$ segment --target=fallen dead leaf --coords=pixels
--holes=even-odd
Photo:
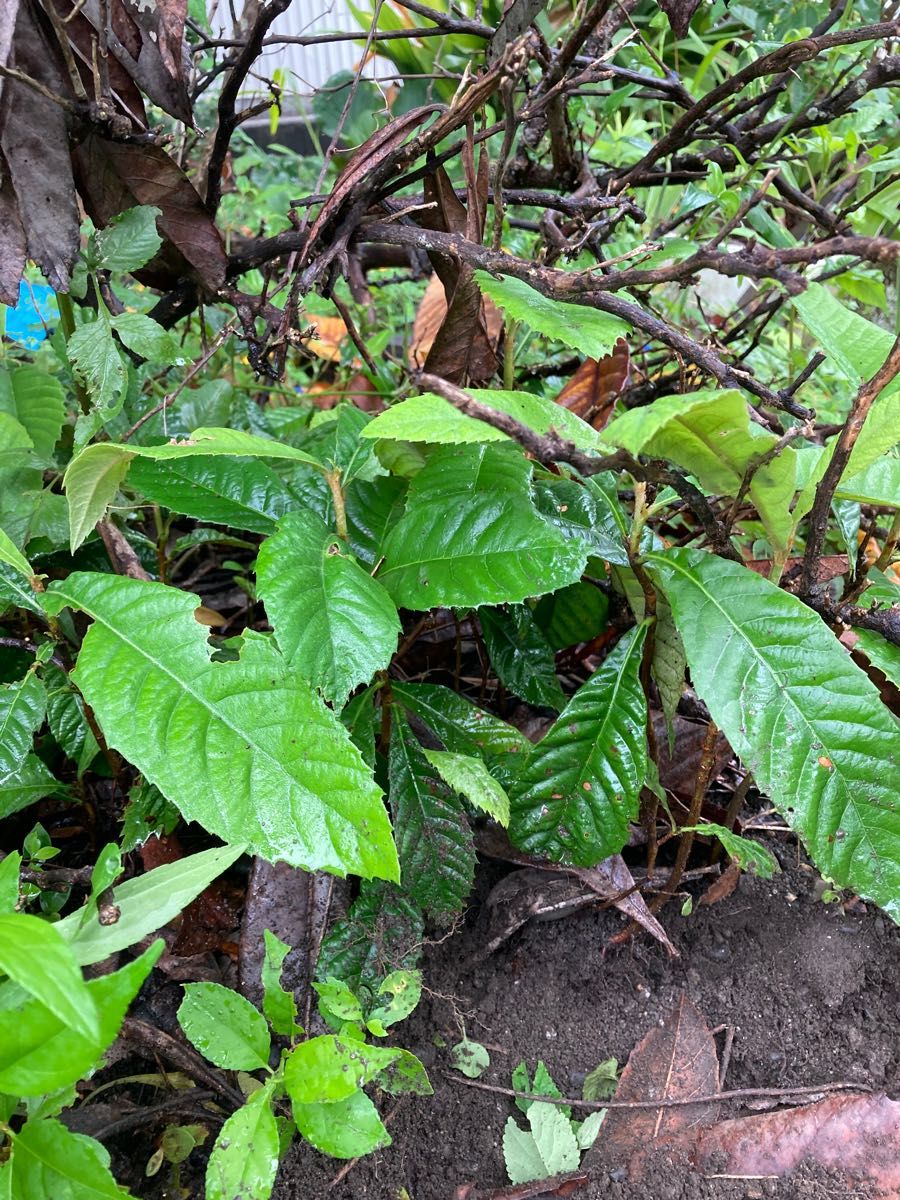
[[[629,346],[623,338],[619,338],[611,353],[598,360],[586,359],[556,397],[556,402],[574,412],[598,431],[604,429],[613,415],[618,397],[629,382],[631,364]]]
[[[882,1094],[832,1095],[814,1104],[720,1122],[697,1136],[694,1158],[699,1171],[739,1177],[785,1176],[806,1160],[812,1160],[828,1169],[838,1170],[866,1186],[865,1196],[897,1200],[900,1195],[900,1103]]]
[[[633,1051],[623,1071],[614,1097],[615,1101],[639,1101],[663,1099],[689,1100],[693,1096],[710,1096],[719,1090],[718,1057],[714,1039],[703,1017],[683,992],[661,1027],[651,1030]],[[699,1103],[659,1109],[610,1109],[604,1122],[602,1135],[593,1149],[607,1163],[616,1163],[626,1168],[631,1181],[639,1180],[647,1168],[650,1155],[687,1132],[697,1133],[715,1122],[717,1111],[715,1103]]]
[[[710,906],[717,903],[733,894],[739,882],[742,873],[740,866],[737,862],[732,862],[710,885],[700,898],[699,905],[704,906]]]

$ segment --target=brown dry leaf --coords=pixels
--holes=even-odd
[[[663,927],[650,910],[640,892],[636,890],[633,876],[620,854],[615,854],[591,868],[566,868],[566,872],[575,876],[598,894],[607,898],[622,897],[614,900],[614,906],[640,925],[665,947],[671,957],[678,957],[679,953],[668,937]]]
[[[6,78],[0,103],[0,176],[9,177],[16,197],[19,223],[25,234],[28,256],[37,262],[53,288],[64,292],[68,290],[71,266],[79,247],[79,216],[74,191],[66,115],[62,107],[20,82]],[[28,5],[19,6],[8,56],[12,66],[46,85],[56,95],[67,92],[55,49]],[[7,296],[12,294],[15,269],[21,259],[15,213],[12,217],[11,244],[0,262],[0,273]],[[5,22],[2,36],[5,42],[9,30]],[[10,201],[6,194],[4,208],[10,210]]]
[[[673,31],[677,37],[682,38],[687,34],[691,19],[699,5],[700,0],[659,0],[659,5],[668,18]]]
[[[807,1159],[850,1176],[864,1186],[868,1197],[900,1198],[900,1103],[882,1095],[841,1095],[832,1095],[815,1104],[725,1121],[701,1132],[696,1142],[696,1163],[701,1171],[735,1177],[785,1176]]]
[[[702,1016],[684,992],[660,1028],[652,1029],[631,1053],[613,1098],[617,1101],[640,1101],[662,1099],[684,1099],[715,1094],[719,1090],[718,1059],[714,1038]],[[716,1104],[707,1103],[655,1109],[610,1109],[604,1122],[603,1135],[596,1148],[605,1162],[617,1162],[627,1168],[630,1180],[639,1180],[645,1168],[648,1155],[680,1135],[696,1135],[698,1131],[714,1123],[717,1111]]]
[[[586,359],[556,397],[556,402],[572,411],[599,431],[605,428],[613,416],[617,399],[629,382],[631,365],[629,346],[624,339],[619,337],[611,353],[598,360]]]
[[[443,284],[436,273],[430,279],[419,305],[414,322],[413,331],[408,357],[410,364],[415,367],[421,367],[427,358],[447,313],[446,297]],[[503,315],[490,298],[483,298],[482,313],[491,349],[495,351],[503,328]]]
[[[343,319],[338,316],[324,316],[310,315],[309,320],[315,331],[315,336],[304,342],[305,347],[318,357],[330,362],[337,361],[340,357],[341,347],[348,335],[347,327]]]
[[[847,555],[825,555],[820,558],[817,567],[816,583],[826,583],[847,573],[849,569],[849,561]],[[768,578],[772,567],[772,561],[767,559],[759,560],[746,560],[743,565],[749,569]],[[783,575],[784,581],[789,581],[792,575],[799,574],[803,561],[803,557],[795,556],[787,560]]]
[[[700,906],[710,906],[732,895],[738,884],[742,873],[740,866],[737,862],[732,862],[710,885],[698,901]]]
[[[660,783],[668,791],[686,803],[690,801],[693,794],[700,765],[707,726],[676,714],[673,720],[674,748],[671,757],[669,753],[665,719],[661,712],[655,710],[652,714],[652,722],[657,744]],[[712,779],[720,774],[732,757],[732,751],[726,738],[720,733],[717,738]]]

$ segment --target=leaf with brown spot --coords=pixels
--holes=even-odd
[[[699,1133],[696,1144],[696,1160],[699,1170],[741,1178],[787,1175],[806,1159],[849,1176],[866,1188],[865,1196],[900,1197],[900,1103],[882,1094],[832,1095],[815,1104],[725,1121]]]
[[[719,1090],[718,1059],[714,1038],[702,1016],[684,992],[661,1027],[651,1030],[633,1051],[623,1071],[614,1097],[615,1101],[641,1101],[663,1099],[687,1099],[715,1094]],[[630,1180],[638,1180],[645,1169],[648,1155],[679,1135],[712,1125],[716,1119],[717,1105],[698,1103],[658,1109],[610,1109],[605,1120],[601,1139],[604,1162],[615,1162],[627,1167]]]
[[[618,397],[629,382],[631,364],[629,346],[621,337],[616,343],[611,353],[598,360],[588,359],[580,366],[556,398],[556,402],[572,411],[599,431],[606,427],[613,415]]]

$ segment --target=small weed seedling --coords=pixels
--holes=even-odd
[[[527,1117],[529,1128],[524,1130],[513,1117],[508,1117],[503,1136],[503,1151],[508,1177],[513,1184],[525,1183],[576,1170],[580,1165],[582,1154],[592,1146],[597,1137],[606,1113],[606,1109],[594,1110],[582,1121],[572,1120],[572,1108],[568,1105],[529,1099],[519,1096],[514,1102]],[[543,1061],[538,1061],[531,1081],[525,1062],[521,1062],[511,1074],[514,1090],[559,1100],[563,1097]],[[585,1078],[583,1099],[606,1099],[615,1090],[617,1065],[616,1060],[610,1059],[600,1065]]]
[[[390,1137],[364,1087],[371,1084],[391,1095],[432,1093],[423,1064],[407,1050],[368,1043],[365,1036],[386,1037],[389,1027],[412,1013],[422,993],[419,972],[403,969],[387,975],[369,1002],[364,1002],[342,980],[332,977],[315,984],[321,1016],[335,1032],[302,1040],[294,996],[280,984],[281,968],[289,948],[267,930],[265,959],[262,976],[264,991],[262,1013],[236,992],[215,983],[188,983],[178,1014],[179,1023],[192,1044],[214,1065],[237,1072],[248,1101],[224,1123],[210,1156],[206,1180],[206,1200],[265,1200],[270,1195],[280,1158],[297,1132],[315,1148],[333,1157],[351,1159],[390,1144]],[[270,1066],[273,1033],[291,1039],[276,1068]]]

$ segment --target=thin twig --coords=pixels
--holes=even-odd
[[[779,1099],[806,1096],[814,1096],[837,1091],[855,1091],[865,1094],[871,1093],[872,1089],[866,1085],[850,1081],[829,1082],[818,1085],[778,1088],[751,1088],[737,1089],[686,1098],[672,1097],[632,1101],[611,1100],[603,1101],[589,1101],[568,1097],[553,1097],[489,1084],[476,1080],[468,1079],[449,1072],[444,1072],[444,1076],[457,1084],[517,1099],[540,1101],[561,1106],[570,1106],[592,1111],[608,1109],[634,1109],[639,1110],[682,1107],[702,1104],[723,1103],[734,1100],[761,1098]]]

